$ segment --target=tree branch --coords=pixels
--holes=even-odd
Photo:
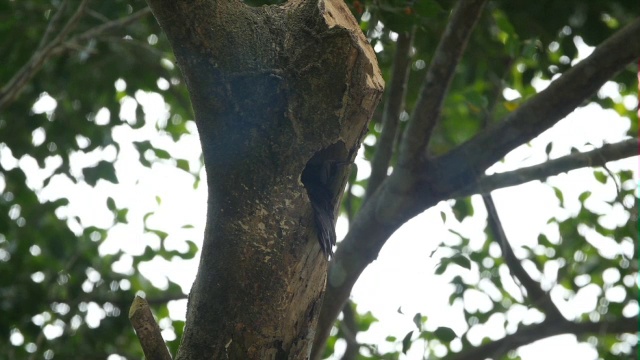
[[[107,22],[103,24],[90,29],[81,34],[75,36],[66,41],[55,49],[51,55],[58,55],[68,50],[78,46],[82,41],[86,41],[112,31],[117,30],[134,22],[150,14],[152,9],[146,7],[126,17]]]
[[[519,108],[505,117],[503,121],[483,131],[466,143],[437,159],[435,165],[438,173],[446,173],[447,177],[438,191],[451,192],[461,188],[462,182],[467,182],[499,160],[516,147],[531,140],[563,118],[589,98],[608,80],[612,78],[626,66],[640,56],[640,42],[636,41],[640,35],[640,17],[598,46],[591,55],[570,69],[548,87],[526,102]]]
[[[54,56],[60,55],[69,50],[77,48],[81,41],[85,41],[102,34],[125,26],[137,20],[150,13],[150,9],[146,8],[130,15],[95,27],[81,34],[65,40],[68,35],[84,12],[87,0],[84,0],[79,6],[76,12],[57,36],[48,45],[41,49],[36,50],[30,59],[12,78],[7,84],[0,89],[0,109],[4,108],[17,99],[25,85],[41,70],[42,66]],[[50,36],[51,26],[45,32],[44,39]],[[58,13],[54,16],[58,18]]]
[[[505,233],[492,198],[490,194],[486,194],[482,196],[488,215],[488,219],[489,225],[493,234],[501,248],[505,262],[511,272],[527,291],[527,295],[532,305],[544,312],[547,317],[562,319],[564,318],[552,300],[549,294],[542,289],[539,283],[532,279],[522,265],[520,261],[515,255]]]
[[[49,36],[53,26],[59,19],[59,13],[64,10],[64,4],[54,16],[51,21],[45,32],[38,48],[33,54],[30,59],[11,79],[7,84],[0,89],[0,109],[4,108],[18,97],[24,87],[42,67],[47,60],[52,56],[52,52],[60,45],[77,24],[77,23],[82,16],[86,7],[88,0],[83,0],[78,6],[75,12],[68,21],[60,32],[47,46],[43,46]]]
[[[372,169],[368,182],[365,199],[372,195],[386,177],[394,147],[394,143],[398,129],[400,114],[403,109],[410,67],[411,69],[411,54],[412,44],[415,33],[415,27],[408,33],[399,33],[396,44],[396,48],[388,96],[386,100],[383,113],[382,130],[376,148],[376,152],[371,164]]]
[[[341,360],[351,360],[356,359],[359,353],[360,345],[356,338],[358,331],[358,327],[356,321],[356,316],[351,302],[347,301],[344,306],[342,310],[343,318],[341,329],[344,333],[347,344],[345,352]]]
[[[441,108],[458,64],[466,47],[470,35],[482,12],[486,0],[464,0],[458,2],[437,48],[428,70],[416,105],[408,125],[403,135],[400,151],[399,166],[408,167],[418,163],[422,157],[427,146],[432,132],[440,117]]]
[[[59,6],[57,11],[51,18],[40,41],[37,49],[42,49],[50,39],[52,33],[55,28],[62,17],[62,15],[70,0],[64,0]]]
[[[588,152],[580,153],[575,153],[545,162],[541,164],[519,169],[513,171],[486,176],[482,177],[474,187],[466,189],[453,195],[457,198],[464,197],[479,193],[486,194],[496,189],[523,184],[530,181],[543,180],[551,176],[581,168],[603,166],[608,162],[627,158],[638,155],[638,151],[640,144],[638,138],[632,138],[613,144],[607,144],[597,149]]]
[[[640,18],[603,42],[589,57],[576,65],[553,83],[544,91],[533,97],[499,124],[486,130],[468,142],[448,153],[423,164],[421,169],[399,168],[381,184],[379,188],[363,206],[350,227],[349,232],[338,248],[330,268],[328,281],[314,346],[322,346],[328,337],[332,325],[361,273],[377,256],[380,250],[391,234],[409,219],[439,202],[470,191],[479,175],[508,152],[554,124],[589,97],[604,83],[640,55]]]
[[[541,323],[521,327],[514,333],[496,341],[493,341],[471,349],[463,353],[453,354],[444,358],[446,360],[471,360],[489,358],[500,358],[511,350],[534,342],[545,338],[562,334],[572,334],[576,335],[595,334],[601,334],[606,333],[610,334],[633,333],[637,331],[637,318],[625,318],[612,321],[604,321],[592,323],[579,323],[549,318]]]
[[[148,304],[143,298],[136,296],[131,306],[129,313],[129,318],[135,330],[146,358],[150,360],[170,360],[172,359],[162,337],[159,327],[152,314]]]
[[[501,101],[503,92],[505,88],[506,79],[510,76],[512,66],[514,62],[514,57],[510,57],[506,59],[506,63],[504,66],[504,71],[501,77],[496,76],[493,74],[490,75],[490,80],[493,85],[493,90],[488,98],[489,99],[489,103],[482,119],[482,129],[485,129],[494,118],[495,111],[496,107]]]

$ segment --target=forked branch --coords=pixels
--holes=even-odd
[[[474,187],[468,188],[458,193],[454,194],[455,198],[465,197],[477,193],[485,194],[497,189],[523,184],[531,181],[540,180],[542,181],[549,177],[580,168],[604,166],[607,162],[619,160],[639,155],[638,150],[640,144],[637,138],[632,138],[613,144],[607,144],[597,149],[582,153],[575,153],[545,162],[541,164],[523,168],[503,173],[499,173],[481,178]]]

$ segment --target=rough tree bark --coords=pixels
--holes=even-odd
[[[147,0],[154,14],[170,41],[189,90],[203,149],[209,190],[207,224],[198,273],[189,298],[186,327],[177,359],[308,359],[325,285],[327,262],[318,245],[312,209],[300,177],[308,162],[353,161],[384,86],[375,56],[354,18],[341,0],[291,1],[281,6],[248,7],[239,1],[195,1]],[[341,191],[335,191],[334,198],[339,198]]]

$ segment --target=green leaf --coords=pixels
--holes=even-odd
[[[143,223],[145,224],[145,228],[146,226],[147,221],[154,213],[152,212],[148,212],[150,213],[146,213],[143,217]]]
[[[107,208],[112,211],[116,211],[117,210],[114,199],[112,197],[108,197],[106,203],[107,201]]]
[[[590,191],[585,191],[579,195],[579,201],[582,203],[591,196],[592,192]]]
[[[170,159],[171,157],[171,156],[168,151],[161,149],[154,148],[155,155],[159,158],[162,159]]]
[[[544,234],[540,234],[538,237],[538,244],[543,245],[549,247],[553,246],[546,235]]]
[[[149,246],[146,246],[144,251],[142,255],[135,257],[135,261],[139,263],[140,262],[149,261],[153,259],[156,255],[158,253]]]
[[[456,338],[456,334],[455,333],[451,328],[445,327],[439,327],[434,331],[434,335],[441,341],[445,343],[449,343],[450,342]]]
[[[422,317],[421,313],[416,313],[414,317],[413,316],[413,321],[417,328],[420,330],[422,329]]]
[[[473,206],[471,202],[470,198],[465,198],[463,199],[457,199],[454,204],[452,208],[453,212],[457,220],[461,221],[465,218],[469,216],[473,216],[474,212]]]
[[[521,44],[519,40],[515,37],[513,36],[509,36],[506,41],[505,47],[506,47],[508,54],[512,57],[516,57],[521,51]]]
[[[410,348],[412,343],[411,339],[413,332],[414,331],[410,331],[410,332],[406,334],[402,341],[402,353],[405,354],[406,354],[409,349]]]
[[[438,275],[442,275],[446,270],[449,264],[450,263],[448,259],[442,259],[442,260],[435,270],[435,274]]]
[[[182,255],[181,257],[186,260],[194,258],[197,253],[198,249],[198,247],[196,243],[192,241],[188,240],[186,241],[189,246],[189,249],[187,253],[183,254]]]
[[[127,216],[129,209],[120,209],[116,211],[116,222],[126,224],[128,223],[127,218]]]
[[[182,159],[178,159],[177,162],[177,167],[187,172],[190,172],[190,168],[189,163],[187,160]]]
[[[563,207],[564,207],[564,197],[562,192],[559,188],[555,187],[553,187],[554,192],[556,196],[560,203],[560,206]]]
[[[362,332],[367,331],[371,325],[379,320],[369,311],[367,312],[359,315],[358,324],[358,330]]]
[[[496,23],[496,24],[500,30],[510,35],[515,35],[515,30],[513,26],[509,21],[505,14],[501,11],[497,10],[493,12],[493,17]]]
[[[95,186],[98,180],[102,179],[110,182],[116,184],[118,183],[118,181],[113,163],[107,161],[101,160],[97,165],[93,167],[85,168],[82,171],[84,179],[90,186]]]
[[[471,263],[470,259],[465,256],[461,254],[459,254],[450,258],[450,261],[466,269],[470,269],[471,267]]]
[[[524,41],[524,45],[521,52],[522,56],[526,59],[529,58],[533,58],[534,54],[538,53],[538,48],[542,46],[538,39],[531,39],[533,40],[528,40]]]
[[[135,115],[135,120],[134,122],[129,124],[133,129],[139,129],[143,127],[145,123],[145,115],[142,106],[138,105],[135,110],[136,116]]]
[[[603,184],[606,184],[608,176],[607,175],[607,174],[599,170],[595,170],[597,171],[594,171],[594,176],[597,181]]]
[[[465,99],[467,103],[479,109],[485,108],[488,104],[488,102],[487,97],[476,91],[469,91],[465,93]]]
[[[138,152],[139,154],[139,160],[142,165],[146,167],[151,167],[151,163],[146,158],[144,154],[147,150],[151,150],[152,148],[150,141],[143,141],[139,142],[135,141],[132,143]]]
[[[548,157],[550,153],[551,152],[553,147],[553,143],[551,142],[550,142],[546,145],[545,150],[545,152]]]
[[[152,229],[146,228],[148,229],[145,229],[147,232],[152,233],[158,236],[163,243],[164,241],[168,235],[166,232],[160,230]]]

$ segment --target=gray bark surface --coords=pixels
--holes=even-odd
[[[351,162],[356,154],[384,85],[374,54],[351,14],[342,1],[290,2],[282,6],[249,7],[237,1],[205,1],[197,2],[149,0],[152,10],[169,39],[188,86],[203,149],[209,190],[207,223],[199,270],[189,297],[186,327],[177,359],[306,359],[309,355],[325,286],[327,262],[318,245],[312,208],[300,177],[308,161],[318,152],[317,160]],[[346,180],[346,174],[333,195],[337,204]]]

